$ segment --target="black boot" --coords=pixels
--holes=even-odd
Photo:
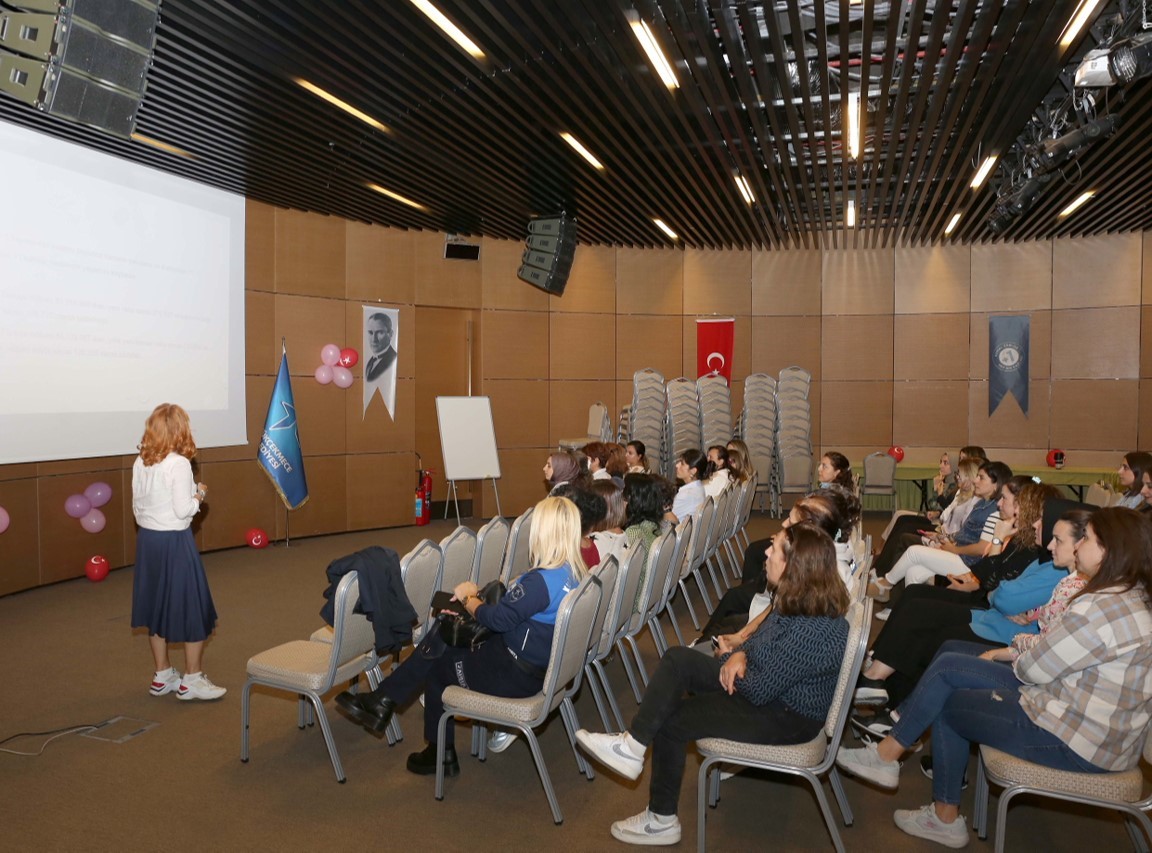
[[[407,760],[407,771],[420,775],[431,775],[436,773],[437,744],[429,743],[423,751],[410,754]],[[446,746],[445,750],[444,767],[446,777],[453,777],[459,775],[460,767],[454,746]]]
[[[373,693],[357,694],[346,691],[337,695],[335,701],[337,706],[352,719],[362,725],[369,731],[378,735],[385,731],[397,707],[396,702],[387,697],[377,697]]]

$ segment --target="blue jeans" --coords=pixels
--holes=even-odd
[[[930,726],[933,764],[933,800],[938,803],[958,806],[971,743],[985,744],[1022,759],[1055,769],[1076,772],[1103,772],[1079,756],[1058,738],[1032,722],[1018,702],[1020,683],[1009,664],[981,659],[976,655],[988,650],[987,645],[952,640],[945,644],[909,697],[899,708],[900,720],[892,729],[891,736],[904,747],[910,747]]]

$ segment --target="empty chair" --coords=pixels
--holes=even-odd
[[[257,684],[289,692],[309,702],[320,725],[337,780],[342,783],[346,780],[323,705],[323,695],[338,684],[356,678],[360,673],[375,670],[378,663],[374,648],[375,638],[372,626],[364,616],[352,611],[359,599],[358,575],[354,570],[342,577],[336,589],[334,605],[334,629],[331,642],[324,643],[301,640],[287,642],[253,656],[247,663],[247,678],[241,694],[242,735],[241,740],[241,762],[249,761],[249,739],[251,688]],[[300,714],[298,726],[303,729],[304,717]]]
[[[896,460],[886,453],[876,452],[865,457],[863,483],[861,490],[861,498],[869,496],[877,496],[890,498],[892,510],[898,509],[898,498],[895,484]]]
[[[689,548],[688,558],[682,569],[678,584],[680,588],[691,619],[695,628],[700,631],[701,624],[692,605],[688,591],[687,580],[689,576],[695,578],[706,612],[711,612],[712,605],[706,589],[702,574],[706,550],[712,527],[716,519],[716,501],[709,497],[700,511],[696,516],[692,531],[692,538]]]
[[[490,582],[499,579],[510,532],[510,526],[502,516],[495,516],[482,526],[477,533],[472,579],[481,589]]]
[[[601,598],[593,625],[585,668],[585,673],[591,676],[589,666],[598,652],[609,608],[615,599],[616,587],[620,566],[615,555],[608,555],[592,570],[601,583]],[[589,676],[589,684],[602,721],[608,726],[607,708],[605,699],[596,681]],[[578,759],[582,760],[577,752]]]
[[[510,581],[526,571],[530,568],[529,545],[534,507],[530,507],[514,520],[510,531],[500,575],[500,579],[507,585]]]
[[[663,653],[660,642],[655,637],[655,632],[659,627],[658,621],[653,628],[651,623],[663,603],[663,595],[670,577],[674,573],[677,541],[675,529],[669,528],[660,535],[649,548],[647,570],[638,594],[638,603],[627,628],[617,640],[617,647],[623,660],[631,653],[642,683],[647,686],[648,675],[635,639],[646,626],[651,630],[659,652]],[[638,702],[642,695],[634,683],[633,687]],[[625,667],[630,669],[630,665],[625,661]]]
[[[575,740],[576,715],[565,689],[581,678],[601,595],[601,586],[595,575],[589,575],[577,588],[565,596],[557,613],[552,648],[541,692],[532,697],[512,699],[493,696],[451,685],[443,691],[444,712],[440,718],[437,742],[438,746],[435,796],[438,801],[444,798],[444,767],[446,727],[450,718],[462,716],[478,721],[517,729],[524,737],[530,748],[556,824],[561,824],[563,819],[534,729],[544,723],[552,712],[558,708],[571,746]]]
[[[601,684],[617,725],[613,728],[604,711],[602,702],[597,696],[597,704],[607,731],[620,731],[624,726],[623,720],[603,663],[616,646],[617,641],[625,632],[631,620],[633,605],[637,595],[648,551],[634,545],[626,551],[611,590],[606,583],[602,594],[609,598],[607,607],[601,606],[606,611],[598,641],[594,643],[586,668],[589,685],[596,697]],[[628,660],[624,658],[627,675],[635,690],[635,677]]]
[[[576,450],[591,442],[598,441],[605,442],[610,441],[612,435],[610,418],[607,406],[598,400],[589,407],[587,430],[586,435],[560,439],[558,443],[559,448]]]

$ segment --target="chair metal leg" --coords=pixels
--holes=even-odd
[[[977,761],[977,775],[974,795],[973,818],[973,829],[981,840],[987,840],[987,827],[990,790],[982,757],[978,754]]]
[[[842,784],[842,779],[834,764],[829,771],[829,782],[841,813],[842,819],[845,826],[852,826],[854,823],[854,816]]]
[[[707,568],[717,595],[717,603],[723,596],[724,589],[722,590],[719,582],[719,578],[716,569],[716,563],[713,557],[709,557],[706,562]]]
[[[638,646],[633,636],[627,636],[623,638],[628,644],[631,650],[631,654],[637,668],[642,684],[646,687],[649,682],[647,670],[639,651]],[[623,647],[621,647],[621,653],[624,653]]]
[[[615,722],[615,729],[610,722],[605,724],[605,731],[615,733],[624,731],[624,721],[605,669],[602,662],[597,661],[593,663],[594,672],[603,688],[604,693],[607,699],[607,703],[612,713],[612,717]]]
[[[686,577],[678,582],[683,598],[688,609],[690,617],[696,630],[700,630],[701,626],[690,599],[686,582]],[[681,645],[683,645],[683,641],[677,628],[677,635]],[[668,608],[671,615],[671,602],[669,602]],[[676,626],[675,618],[672,625]],[[703,588],[701,583],[701,589]]]
[[[666,610],[668,614],[671,624],[679,645],[685,645],[678,622],[676,615],[672,607],[671,600],[666,604]],[[689,601],[689,609],[691,614],[691,606]],[[667,642],[664,649],[667,650]]]
[[[703,570],[704,566],[700,565],[691,573],[695,580],[702,599],[703,605],[706,613],[711,613],[714,609],[709,596],[706,585],[703,578]],[[700,629],[700,625],[697,624],[695,628]]]
[[[668,643],[661,624],[659,620],[659,613],[653,615],[648,624],[653,638],[654,643],[660,656],[666,653],[668,649]]]
[[[576,744],[575,733],[579,726],[574,705],[569,697],[562,700],[559,708],[564,729],[569,740],[571,750],[576,763],[578,772],[590,781],[594,780],[595,774],[590,762],[586,760]]]
[[[246,681],[242,689],[241,696],[241,751],[240,758],[243,763],[247,763],[249,759],[249,737],[251,689],[253,685],[253,681]]]
[[[297,705],[298,717],[297,724],[299,729],[303,729],[310,725],[314,724],[314,720],[311,716],[306,694],[298,694]]]
[[[1148,853],[1149,849],[1145,833],[1145,828],[1151,836],[1152,834],[1152,828],[1144,827],[1143,829],[1140,821],[1130,815],[1125,814],[1125,825],[1134,849],[1139,853]]]
[[[627,676],[638,705],[644,696],[641,690],[631,663],[630,657],[626,652],[622,643],[618,641],[616,647]]]
[[[555,824],[560,826],[563,822],[563,818],[535,733],[531,729],[525,728],[522,731],[533,755],[539,776],[549,802]],[[441,767],[439,773],[443,772]]]
[[[321,697],[314,693],[308,693],[307,697],[311,702],[315,712],[315,718],[319,723],[329,754],[332,765],[338,782],[342,784],[347,780],[344,773],[326,714],[324,710]]]
[[[586,665],[585,670],[585,676],[601,719],[604,731],[607,732],[611,731],[612,724],[609,719],[605,702],[604,696],[596,675],[595,668],[596,662],[594,661]]]

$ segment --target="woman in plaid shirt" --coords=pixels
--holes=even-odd
[[[933,803],[918,810],[897,810],[894,821],[905,832],[956,848],[968,844],[968,830],[958,811],[961,786],[972,743],[981,743],[1043,766],[1075,772],[1128,771],[1138,763],[1149,722],[1152,699],[1152,525],[1135,510],[1117,507],[1094,511],[1077,553],[1077,570],[1089,580],[1071,600],[1059,622],[1010,665],[950,651],[938,656],[900,710],[900,720],[882,742],[853,750],[841,749],[836,762],[842,769],[889,789],[899,786],[899,758],[930,726],[933,758]]]

